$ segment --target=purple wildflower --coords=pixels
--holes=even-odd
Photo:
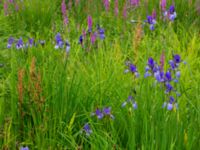
[[[97,35],[97,33],[93,33],[90,35],[91,43],[94,44],[95,43]]]
[[[125,20],[127,17],[127,8],[126,3],[123,8],[123,16]]]
[[[164,11],[166,10],[166,0],[161,0],[160,4],[161,6],[161,10]]]
[[[147,22],[150,26],[149,25],[150,29],[150,30],[154,30],[155,29],[154,25],[155,27],[156,21],[152,16],[147,16]]]
[[[56,42],[55,49],[62,48],[63,48],[64,44],[64,42],[63,41],[60,33],[57,33],[57,35],[55,37]]]
[[[167,104],[167,108],[170,112],[173,108],[173,104],[172,103],[169,103]]]
[[[13,43],[14,43],[14,39],[15,38],[11,37],[8,39],[7,48],[11,48]]]
[[[92,30],[92,17],[90,16],[89,15],[87,19],[88,23],[88,31],[91,32]]]
[[[109,116],[110,118],[114,119],[114,117],[111,113],[111,107],[105,107],[103,110],[103,112],[105,116]]]
[[[173,86],[169,83],[167,81],[165,85],[166,87],[166,91],[164,92],[168,93],[172,91],[173,90]]]
[[[169,71],[165,73],[165,77],[166,81],[171,81],[172,79],[171,72]]]
[[[155,21],[156,19],[156,10],[154,9],[152,13],[152,17]]]
[[[24,44],[22,38],[21,38],[17,41],[16,46],[17,47],[15,48],[20,49],[24,47]]]
[[[179,72],[181,71],[177,71],[176,74],[176,78],[180,78],[181,73]]]
[[[169,9],[168,14],[169,20],[174,21],[177,15],[175,9],[175,8],[172,4]]]
[[[133,6],[138,6],[139,4],[139,0],[130,0],[130,4]]]
[[[156,71],[154,74],[155,79],[159,82],[164,82],[164,72],[160,71]]]
[[[101,110],[97,108],[95,112],[96,115],[98,119],[102,119],[104,116],[104,115]]]
[[[26,146],[27,147],[20,147],[20,150],[28,150],[30,149]]]
[[[63,19],[64,25],[68,24],[68,21],[66,7],[65,0],[63,0],[61,4],[61,10]]]
[[[109,0],[103,0],[104,6],[107,12],[109,11],[110,4]]]
[[[132,73],[133,73],[137,72],[137,69],[135,65],[134,64],[130,64],[129,68]]]
[[[88,123],[86,123],[83,128],[83,130],[86,134],[88,137],[92,132],[92,131]]]
[[[177,54],[173,56],[173,59],[176,64],[180,63],[181,62],[181,58],[180,55]]]
[[[152,70],[156,64],[156,63],[151,56],[148,60],[148,65]]]
[[[134,102],[132,103],[133,109],[137,109],[138,107],[136,102]]]
[[[29,46],[32,47],[34,43],[34,39],[33,38],[29,38]]]
[[[165,55],[163,51],[160,58],[160,70],[163,71],[165,62]]]
[[[82,46],[83,42],[83,36],[82,34],[79,38],[79,44],[81,44]]]
[[[70,49],[70,45],[68,41],[66,39],[65,43],[66,47],[66,53],[69,53]]]
[[[8,14],[8,4],[5,0],[4,5],[4,15],[7,16]]]
[[[115,16],[118,16],[119,11],[118,4],[118,0],[115,0]]]
[[[100,28],[98,30],[100,39],[103,39],[101,40],[105,39],[105,33],[104,29]]]

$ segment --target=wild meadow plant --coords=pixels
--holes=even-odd
[[[199,76],[199,51],[200,43],[198,23],[199,16],[197,15],[195,2],[184,3],[176,0],[172,3],[165,0],[158,1],[120,0],[93,0],[83,1],[79,0],[45,1],[10,1],[4,0],[0,5],[1,9],[0,18],[0,75],[0,149],[18,149],[22,150],[41,149],[199,149],[200,132],[196,132],[200,129]],[[18,3],[18,9],[15,10],[13,3]]]

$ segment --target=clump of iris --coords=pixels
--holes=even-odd
[[[129,73],[130,72],[135,75],[136,79],[137,77],[138,79],[139,75],[136,65],[135,65],[129,61],[126,61],[125,64],[127,67],[124,72],[125,73]]]
[[[168,10],[164,11],[163,13],[165,18],[167,18],[171,21],[173,22],[176,18],[177,16],[177,14],[175,10],[175,6],[173,5],[171,5]]]
[[[60,33],[57,33],[55,37],[55,39],[56,43],[54,48],[57,49],[64,49],[65,47],[66,53],[69,53],[70,49],[70,45],[68,41],[69,40],[65,40],[65,42],[62,38]]]
[[[94,29],[92,26],[93,26],[92,17],[90,16],[88,16],[88,28],[86,33],[85,29],[79,37],[79,39],[78,43],[81,44],[82,48],[86,42],[89,41],[90,41],[91,44],[94,44],[97,40],[98,37],[99,39],[104,40],[105,38],[105,30],[97,24],[97,26],[95,30]]]
[[[155,30],[156,19],[156,15],[154,14],[147,16],[147,20],[144,22],[147,22],[149,25],[149,29],[153,31],[154,30]],[[155,13],[155,12],[154,11],[154,13]]]
[[[107,117],[113,119],[115,118],[111,111],[111,107],[105,107],[102,109],[97,108],[94,113],[93,111],[91,114],[91,116],[95,116],[100,120]]]
[[[87,122],[83,127],[83,132],[87,135],[85,136],[90,136],[92,133],[92,131],[90,126]]]
[[[148,60],[146,68],[145,67],[145,72],[144,77],[146,78],[151,76],[155,79],[156,83],[160,83],[163,88],[164,86],[165,93],[170,100],[169,102],[169,106],[171,106],[176,102],[173,97],[174,93],[178,96],[180,96],[180,95],[177,91],[174,85],[172,84],[177,84],[181,75],[179,68],[180,63],[182,62],[181,59],[180,55],[176,54],[174,56],[173,54],[173,59],[169,61],[169,67],[166,72],[164,70],[162,66],[161,65],[159,66],[154,59],[150,57]],[[170,110],[172,109],[167,109]]]
[[[9,49],[14,47],[18,50],[23,49],[32,48],[33,46],[37,46],[39,44],[43,46],[45,45],[45,40],[40,40],[36,43],[34,39],[33,38],[29,38],[25,43],[22,37],[18,38],[20,39],[15,39],[11,36],[8,40],[7,44],[7,48]]]
[[[128,100],[126,100],[122,103],[121,107],[125,107],[127,104],[131,104],[131,105],[135,111],[138,107],[137,103],[134,99],[133,96],[130,96],[126,99]]]

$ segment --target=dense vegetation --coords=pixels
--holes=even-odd
[[[172,1],[158,0],[48,0],[0,0],[0,148],[4,150],[14,149],[29,150],[82,149],[102,150],[121,149],[156,149],[160,150],[177,149],[197,150],[200,146],[200,86],[200,0],[176,0]]]

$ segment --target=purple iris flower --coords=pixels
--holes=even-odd
[[[173,56],[173,59],[176,64],[180,63],[181,62],[181,58],[180,55],[177,54]]]
[[[175,12],[175,8],[172,4],[169,9],[169,13],[172,14]]]
[[[150,57],[148,60],[148,64],[151,69],[153,69],[156,63],[155,62],[153,59],[153,58]]]
[[[82,46],[83,42],[83,37],[82,34],[79,38],[79,44],[81,44]]]
[[[136,102],[134,102],[132,103],[133,109],[137,109],[138,107]]]
[[[147,21],[150,26],[150,30],[154,30],[155,28],[154,26],[156,23],[155,17],[154,19],[153,16],[147,16]]]
[[[104,115],[101,110],[97,108],[95,112],[96,115],[98,119],[102,119],[104,116]]]
[[[15,38],[11,37],[8,39],[7,48],[11,48],[13,43],[14,43],[14,39]]]
[[[149,24],[153,24],[153,17],[151,16],[147,16],[147,21]]]
[[[173,108],[173,104],[172,103],[169,103],[167,104],[167,108],[170,112]]]
[[[181,71],[177,71],[176,74],[176,78],[180,78],[181,73],[179,72]]]
[[[171,81],[172,79],[171,72],[169,71],[167,71],[165,75],[166,82],[167,81]]]
[[[98,32],[99,30],[99,35],[100,39],[103,39],[101,40],[105,39],[105,33],[104,29],[100,28],[99,28]]]
[[[21,38],[17,41],[16,46],[17,47],[15,48],[20,49],[24,47],[24,44],[22,38]]]
[[[130,63],[129,68],[128,70],[130,70],[131,73],[134,73],[137,78],[139,77],[139,72],[138,74],[137,67],[135,65]],[[127,71],[127,72],[128,72],[128,71]]]
[[[29,46],[32,47],[34,43],[34,39],[33,38],[29,38]]]
[[[174,97],[172,96],[169,97],[169,102],[172,103],[175,101]]]
[[[110,118],[114,119],[114,117],[111,113],[111,107],[106,107],[103,109],[103,113],[105,114],[106,117],[106,115],[112,117]]]
[[[57,35],[55,37],[56,42],[55,49],[62,48],[63,48],[64,42],[63,41],[60,33],[57,33]]]
[[[135,99],[131,96],[130,95],[126,101],[122,103],[121,107],[125,107],[128,103],[132,103],[131,104],[133,108],[133,109],[137,109],[138,106],[137,105],[136,101],[133,100]]]
[[[169,63],[171,67],[171,68],[173,71],[176,67],[176,65],[173,60],[170,60]]]
[[[175,9],[175,8],[172,4],[169,9],[169,15],[168,13],[169,17],[169,20],[174,21],[177,16]]]
[[[175,101],[174,97],[172,96],[169,97],[169,102],[167,106],[168,111],[169,110],[172,110],[173,108],[173,104]]]
[[[164,72],[160,71],[158,71],[154,73],[154,75],[155,79],[159,82],[164,82]]]
[[[172,91],[173,90],[173,86],[169,83],[168,82],[165,84],[166,88],[166,93],[168,93]]]
[[[86,123],[83,128],[83,130],[86,134],[88,137],[92,132],[92,131],[88,123]]]
[[[26,146],[27,147],[20,147],[20,150],[28,150],[30,149]]]
[[[138,72],[137,71],[137,69],[135,65],[131,64],[130,64],[129,68],[132,73]]]
[[[70,49],[70,45],[68,41],[66,39],[65,43],[66,47],[66,53],[69,53]]]

